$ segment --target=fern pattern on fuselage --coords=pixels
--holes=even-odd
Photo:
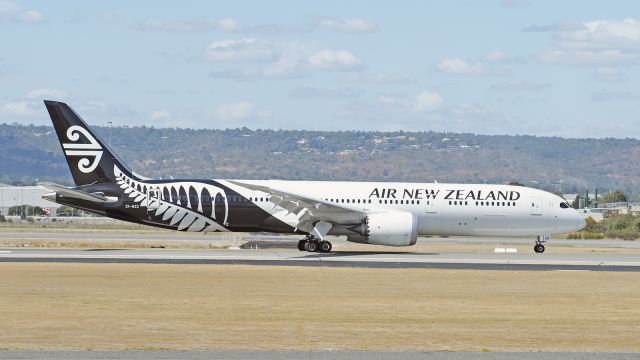
[[[132,178],[128,176],[116,166],[114,166],[114,173],[117,183],[127,196],[135,203],[145,208],[147,212],[152,212],[155,221],[175,228],[180,231],[202,232],[229,231],[226,227],[228,223],[228,202],[225,190],[211,184],[196,182],[184,182],[150,183]],[[160,190],[160,196],[156,198],[148,196],[148,190]]]

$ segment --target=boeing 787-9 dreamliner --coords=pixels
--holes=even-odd
[[[410,246],[416,244],[418,237],[430,235],[481,236],[532,236],[535,252],[542,253],[545,248],[543,244],[551,235],[579,230],[585,225],[584,218],[562,198],[546,191],[520,186],[476,184],[322,181],[206,179],[163,180],[146,178],[130,170],[69,106],[62,102],[44,101],[49,113],[76,186],[71,188],[49,183],[40,184],[52,192],[42,195],[45,199],[115,219],[181,231],[204,232],[265,232],[303,235],[298,244],[299,251],[330,252],[333,246],[327,239],[327,235],[345,236],[350,242],[392,246]]]

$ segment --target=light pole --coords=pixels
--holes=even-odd
[[[112,121],[110,121],[108,122],[109,126],[109,146],[111,149],[112,145]]]

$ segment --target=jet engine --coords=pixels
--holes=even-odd
[[[351,242],[392,246],[410,246],[415,244],[417,240],[418,226],[418,220],[416,215],[408,212],[394,211],[390,212],[369,213],[361,224],[349,228],[349,230],[354,232],[358,235],[348,235],[347,240]]]

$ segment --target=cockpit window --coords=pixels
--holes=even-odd
[[[563,203],[560,203],[560,207],[563,208],[570,208],[571,206],[565,202],[561,202]]]

